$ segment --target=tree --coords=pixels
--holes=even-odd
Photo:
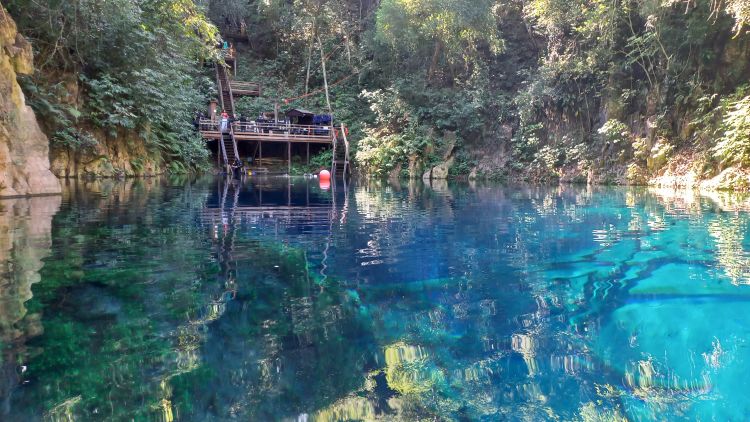
[[[7,6],[22,32],[31,39],[36,49],[38,71],[26,86],[31,105],[39,112],[55,145],[78,149],[97,141],[87,131],[100,128],[116,137],[123,131],[135,132],[156,152],[191,165],[201,159],[203,147],[189,128],[193,110],[203,106],[205,97],[192,82],[200,80],[198,63],[218,58],[216,49],[217,29],[205,17],[201,8],[193,0],[147,0],[136,2],[123,0],[105,1],[83,0],[39,2],[26,0],[10,0]],[[77,85],[78,98],[69,99],[69,88],[58,83],[62,79]]]
[[[442,59],[450,66],[463,65],[468,67],[482,56],[483,50],[495,55],[502,50],[503,44],[499,34],[494,12],[495,2],[490,0],[383,0],[377,13],[376,39],[386,44],[402,55],[416,55],[419,61],[425,59],[429,53],[427,80],[433,80]]]

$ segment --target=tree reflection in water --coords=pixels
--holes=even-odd
[[[574,187],[550,188],[368,182],[331,193],[301,179],[272,178],[230,183],[209,179],[71,183],[62,198],[4,201],[0,214],[5,282],[0,290],[4,371],[2,375],[3,420],[345,420],[608,419],[657,417],[728,418],[745,414],[740,391],[748,361],[741,342],[749,325],[746,197],[720,195],[705,197],[668,191]]]

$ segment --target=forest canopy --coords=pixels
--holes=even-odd
[[[97,140],[90,128],[137,131],[153,149],[190,166],[204,160],[206,153],[187,122],[193,110],[202,109],[214,90],[209,62],[216,59],[214,47],[222,31],[244,34],[234,41],[240,53],[238,78],[263,80],[267,98],[237,104],[253,112],[285,100],[292,105],[323,109],[323,68],[327,69],[334,115],[351,126],[358,167],[371,175],[400,172],[412,176],[452,156],[451,173],[458,176],[476,170],[488,177],[507,177],[522,172],[526,178],[564,178],[562,168],[575,167],[580,175],[596,168],[617,168],[613,176],[636,182],[650,176],[680,151],[691,149],[702,153],[706,175],[728,166],[750,164],[750,148],[746,144],[745,85],[750,74],[747,36],[750,2],[743,0],[692,1],[686,0],[227,0],[59,1],[43,3],[12,0],[6,6],[36,47],[38,73],[25,86],[35,108],[45,117],[54,142],[69,148],[83,148]],[[66,98],[64,81],[71,78],[81,85],[77,101]]]
[[[132,131],[142,138],[150,149],[171,159],[193,165],[205,159],[206,154],[202,143],[186,124],[197,105],[205,102],[204,91],[198,88],[211,84],[202,79],[199,66],[202,61],[216,58],[217,28],[205,17],[202,6],[190,0],[146,0],[140,1],[116,0],[109,1],[69,0],[45,2],[10,0],[5,4],[24,34],[34,42],[37,72],[33,79],[25,81],[25,88],[31,104],[42,118],[54,145],[72,148],[87,148],[98,142],[95,134],[97,129],[115,136],[123,131]]]

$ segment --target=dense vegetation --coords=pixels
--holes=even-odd
[[[458,176],[476,168],[486,176],[520,176],[528,178],[584,178],[592,170],[600,180],[643,182],[680,154],[688,152],[702,177],[709,177],[725,167],[745,165],[750,157],[745,82],[748,76],[746,26],[748,5],[744,1],[702,2],[667,0],[609,1],[504,0],[500,1],[429,0],[250,2],[237,0],[218,3],[211,8],[211,18],[224,27],[247,27],[247,52],[253,54],[255,74],[282,84],[279,91],[316,94],[301,100],[302,106],[325,108],[320,52],[325,54],[328,83],[340,82],[331,89],[334,113],[354,127],[359,168],[369,173],[384,174],[395,171],[420,176],[424,169],[452,155],[451,173]],[[443,138],[445,132],[456,132],[456,142]]]
[[[244,0],[210,1],[166,0],[95,2],[79,0],[41,3],[13,0],[6,6],[35,43],[39,73],[25,87],[44,118],[55,143],[79,149],[98,141],[89,129],[134,130],[155,150],[193,166],[206,156],[188,125],[190,112],[204,105],[213,88],[201,63],[212,58],[217,32],[211,21],[223,32],[243,32],[246,36],[234,40],[240,53],[240,78],[263,80],[267,98],[239,102],[240,111],[270,110],[276,102],[324,110],[330,107],[322,86],[330,84],[330,106],[337,118],[351,125],[359,168],[365,173],[418,176],[435,164],[448,160],[452,176],[476,171],[483,176],[581,180],[594,175],[600,181],[643,182],[684,157],[699,177],[710,178],[726,168],[750,165],[750,101],[745,84],[749,75],[746,27],[750,6],[745,0],[702,2],[674,0],[381,0]],[[77,101],[70,100],[70,74],[78,84]]]
[[[9,0],[5,5],[16,21],[22,33],[31,39],[34,45],[37,71],[34,77],[25,81],[25,90],[51,138],[52,147],[82,150],[93,147],[105,136],[115,137],[133,135],[145,143],[149,151],[168,160],[194,166],[203,163],[207,154],[201,141],[191,129],[189,122],[195,108],[204,106],[211,82],[202,77],[200,63],[216,56],[217,29],[205,17],[200,6],[191,0],[97,1],[80,0],[41,2],[22,0]]]

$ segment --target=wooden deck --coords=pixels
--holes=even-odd
[[[332,127],[296,125],[266,124],[259,124],[252,122],[234,122],[232,125],[232,131],[236,141],[252,141],[331,144],[334,140],[334,131]],[[209,140],[218,140],[222,138],[218,121],[213,121],[209,119],[202,119],[200,122],[200,131],[203,138]]]

